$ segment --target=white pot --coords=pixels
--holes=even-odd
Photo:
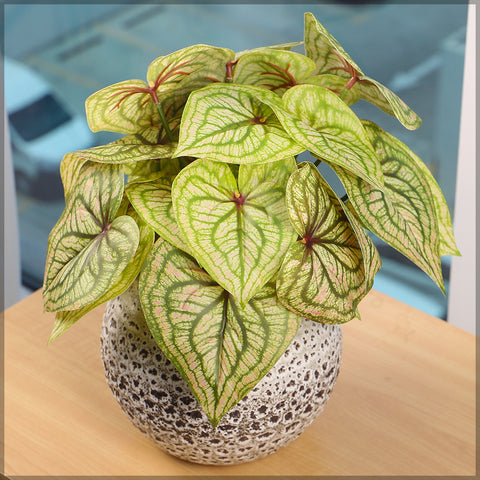
[[[101,347],[107,382],[123,411],[138,429],[148,436],[159,446],[171,454],[191,462],[209,464],[236,464],[254,460],[265,456],[288,444],[302,433],[322,410],[330,396],[339,371],[342,347],[342,327],[337,325],[325,325],[307,320],[303,321],[296,336],[287,350],[270,372],[261,380],[253,390],[224,416],[215,430],[185,381],[160,350],[147,327],[141,308],[137,289],[134,285],[122,295],[108,302],[104,317],[101,338]]]

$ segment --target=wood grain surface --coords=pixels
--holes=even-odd
[[[96,309],[48,347],[47,342],[53,323],[53,314],[43,314],[41,294],[37,292],[4,313],[5,360],[4,371],[4,473],[8,476],[192,475],[227,476],[282,475],[345,475],[362,476],[397,475],[475,475],[475,343],[476,337],[373,290],[360,305],[362,320],[344,325],[344,353],[339,379],[326,409],[297,440],[267,458],[242,465],[218,467],[190,464],[165,454],[135,428],[123,414],[105,383],[100,354],[99,338],[103,308]]]

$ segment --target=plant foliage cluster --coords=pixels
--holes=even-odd
[[[102,89],[86,100],[87,118],[92,131],[107,130],[126,135],[113,143],[67,154],[60,165],[67,207],[50,234],[43,291],[46,310],[57,312],[51,339],[55,339],[88,311],[122,293],[138,278],[140,299],[148,326],[159,346],[186,379],[214,426],[269,371],[293,339],[302,318],[334,325],[359,318],[358,304],[370,289],[381,263],[377,250],[364,229],[374,233],[422,268],[443,291],[440,255],[457,254],[449,213],[441,190],[421,160],[402,143],[370,121],[358,119],[349,106],[361,98],[372,103],[412,130],[422,123],[418,116],[388,88],[366,75],[311,13],[305,14],[305,55],[290,50],[301,43],[272,46],[236,53],[228,49],[199,44],[156,59],[148,68],[147,81],[129,80]],[[312,162],[297,163],[296,156],[305,151],[332,168],[343,183],[349,199],[339,198]]]

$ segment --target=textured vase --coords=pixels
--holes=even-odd
[[[159,447],[173,455],[192,462],[208,464],[235,464],[254,460],[265,456],[288,444],[302,433],[322,410],[329,398],[339,372],[342,346],[342,330],[340,326],[324,325],[307,320],[303,321],[296,336],[287,350],[270,372],[259,382],[255,388],[224,416],[215,430],[185,381],[159,349],[148,329],[141,308],[136,286],[109,302],[104,315],[101,342],[102,355],[107,382],[123,411],[140,431],[149,436]]]

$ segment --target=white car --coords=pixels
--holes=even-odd
[[[59,166],[64,155],[68,152],[90,147],[94,144],[93,135],[84,118],[71,112],[66,106],[55,94],[52,88],[43,77],[26,65],[12,59],[4,58],[5,100],[6,111],[8,115],[15,173],[18,190],[30,191],[33,184],[39,186],[34,190],[42,190],[43,179],[54,176],[58,178]]]

